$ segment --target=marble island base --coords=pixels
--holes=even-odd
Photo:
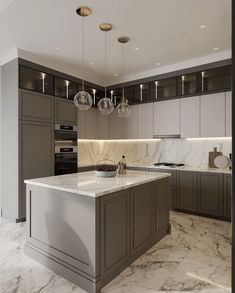
[[[27,181],[27,227],[28,235],[25,245],[25,254],[29,256],[42,264],[90,293],[97,293],[114,278],[166,235],[170,232],[169,211],[169,178],[167,174],[163,177],[149,177],[149,182],[129,187],[97,197],[86,196],[68,191],[42,186],[35,185]]]

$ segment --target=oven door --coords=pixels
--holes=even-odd
[[[61,153],[55,155],[55,175],[63,175],[68,174],[77,173],[77,153]]]

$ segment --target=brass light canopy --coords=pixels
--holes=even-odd
[[[89,7],[85,6],[82,6],[78,8],[77,7],[76,12],[77,14],[82,17],[86,17],[90,15],[92,12],[92,11]]]
[[[128,36],[122,36],[117,39],[119,43],[124,44],[128,43],[130,39]]]
[[[99,29],[102,31],[107,32],[112,30],[112,24],[110,23],[103,23],[99,25]]]

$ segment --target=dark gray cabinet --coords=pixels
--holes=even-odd
[[[145,184],[147,185],[142,185],[132,189],[131,196],[131,229],[132,233],[131,242],[131,249],[132,255],[135,255],[149,247],[149,245],[152,239],[152,228],[153,220],[152,222],[153,212],[153,206],[152,204],[154,192],[154,184]]]
[[[197,211],[197,174],[196,172],[184,171],[179,171],[177,177],[177,209],[182,210],[193,211],[193,212]]]
[[[170,208],[170,192],[169,185],[170,179],[168,178],[163,180],[159,180],[155,185],[154,202],[154,239],[160,240],[166,233],[167,230],[168,232],[169,226],[169,214],[168,212]]]
[[[231,210],[232,192],[232,175],[228,174],[225,174],[224,177],[224,217],[229,220],[230,218],[231,220]]]
[[[198,185],[198,209],[201,215],[202,214],[213,216],[223,217],[223,211],[224,213],[223,204],[223,174],[218,173],[214,173],[198,172],[198,176],[197,181],[198,179],[197,187]]]
[[[70,100],[66,99],[59,98],[55,98],[55,123],[62,124],[66,124],[77,125],[77,113],[78,111],[74,104],[74,102]]]
[[[22,218],[26,216],[26,187],[23,180],[43,177],[52,176],[54,173],[54,129],[53,124],[35,122],[27,121],[21,121],[20,126],[20,189],[20,201],[19,199],[20,217]]]
[[[53,123],[54,121],[54,97],[52,96],[47,95],[25,90],[20,90],[19,95],[20,93],[20,119],[23,120],[39,121],[44,122]]]

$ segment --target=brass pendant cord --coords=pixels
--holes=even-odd
[[[104,49],[105,55],[105,74],[107,77],[107,33],[105,30],[105,51]],[[105,82],[105,98],[107,98],[107,85]]]
[[[125,44],[123,42],[122,47],[122,71],[123,77],[124,79],[125,67],[125,47],[124,49]],[[124,92],[125,90],[124,81],[123,79],[122,90],[122,101],[124,104],[125,100],[125,96],[124,98],[125,94]]]
[[[84,66],[85,60],[84,62],[85,42],[85,31],[84,33],[85,27],[84,29],[85,23],[84,25],[85,20],[83,16],[82,18],[82,36],[83,40],[82,51],[82,70],[84,70]],[[84,91],[84,72],[82,75],[82,91]]]

